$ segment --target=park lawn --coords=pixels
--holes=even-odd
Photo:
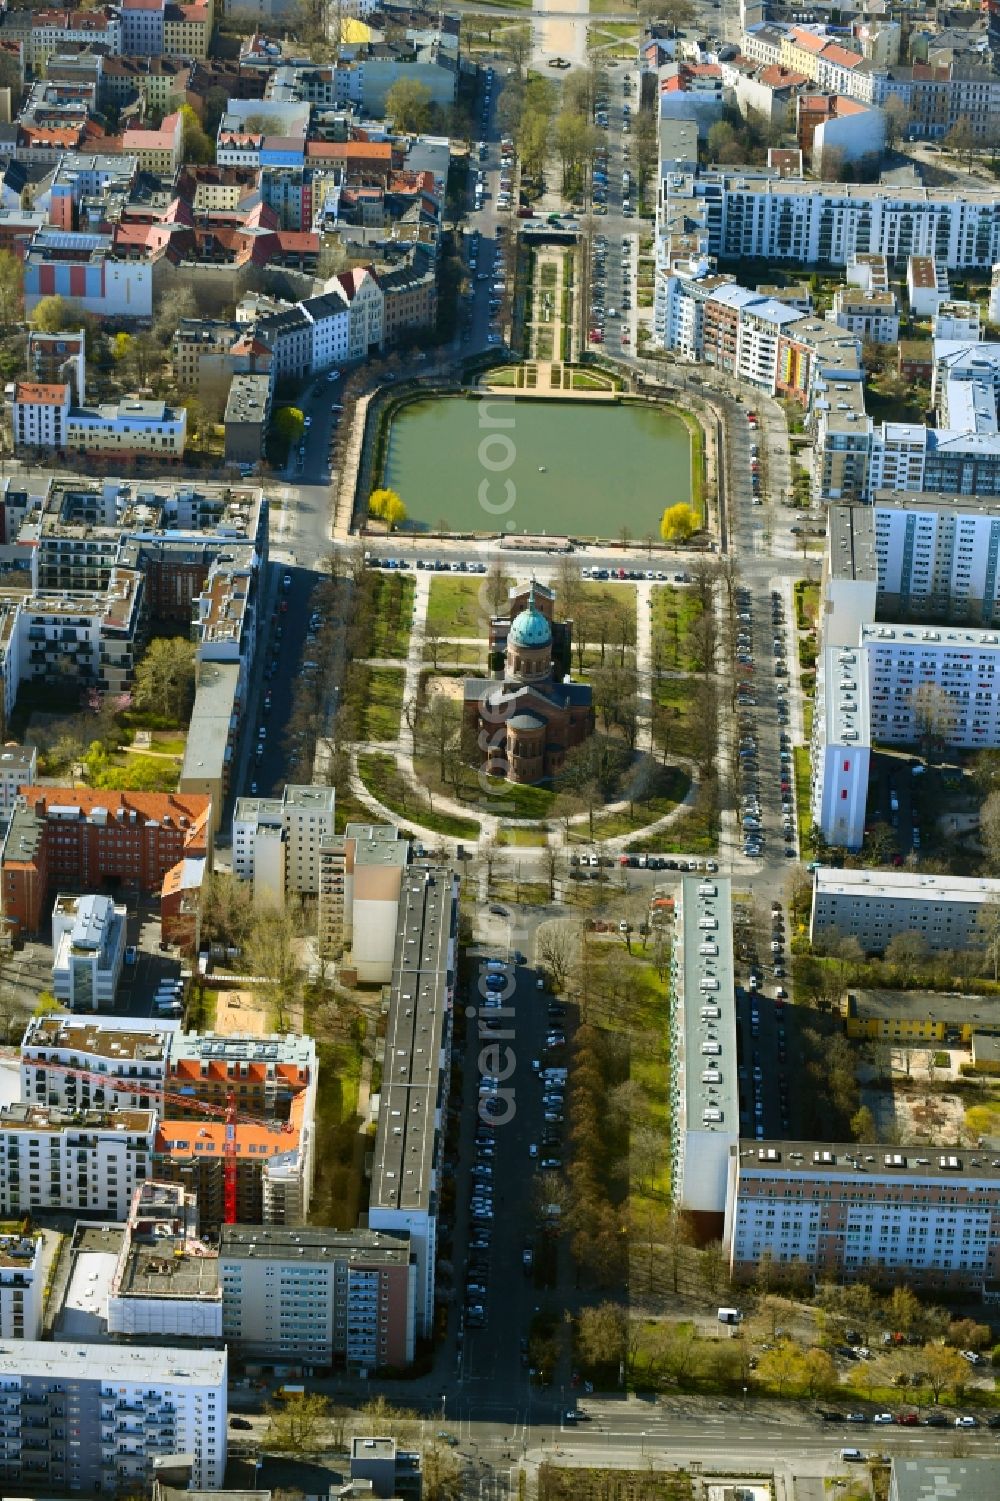
[[[219,996],[220,992],[216,989],[202,987],[198,1001],[199,990],[195,984],[188,1002],[185,1018],[185,1022],[190,1031],[213,1032],[215,1026]]]
[[[464,667],[470,667],[483,672],[486,666],[487,647],[485,643],[479,647],[467,644],[451,643],[443,641],[435,645],[425,643],[423,649],[423,660],[433,666],[435,651],[439,663],[457,664]]]
[[[606,391],[617,389],[618,384],[612,377],[603,375],[596,372],[573,369],[572,374],[572,383],[573,389],[581,390]]]
[[[432,831],[461,840],[477,840],[480,833],[480,823],[474,819],[457,816],[435,810],[426,802],[415,798],[413,790],[400,773],[394,757],[383,753],[369,753],[358,755],[358,769],[360,777],[372,795],[399,816]]]
[[[490,612],[484,589],[486,580],[481,576],[437,575],[431,580],[427,611],[427,623],[444,635],[487,637]]]
[[[498,832],[498,841],[502,846],[517,847],[539,847],[547,844],[547,838],[544,829],[501,825]]]
[[[542,820],[550,816],[557,793],[551,788],[513,783],[504,779],[483,777],[477,780],[475,795],[478,801],[483,802],[488,809],[494,800],[501,806],[491,811],[502,811],[504,818]],[[536,842],[545,843],[544,834]]]
[[[633,631],[635,627],[636,615],[636,590],[633,584],[622,581],[616,583],[588,580],[583,580],[579,586],[582,599],[586,606],[604,608],[611,611],[624,608],[630,617]]]
[[[681,728],[690,723],[697,686],[695,678],[673,677],[656,678],[653,683],[653,696],[657,705],[673,707],[675,721]]]
[[[404,659],[407,654],[413,610],[415,583],[411,577],[395,572],[379,573],[372,620],[372,658]],[[398,591],[398,606],[391,610],[387,607],[393,591]]]
[[[694,805],[687,808],[666,828],[629,841],[628,850],[633,853],[680,854],[715,854],[718,848],[719,828],[719,813],[717,797],[708,785],[700,784]]]
[[[819,603],[819,583],[807,580],[798,580],[794,587],[794,594],[797,628],[803,631],[817,626]]]
[[[395,741],[399,736],[405,676],[400,668],[373,668],[370,672],[369,683],[370,695],[364,709],[362,728],[363,738],[379,741]]]
[[[312,1222],[340,1229],[348,1229],[356,1224],[362,1197],[365,1138],[359,1135],[357,1116],[362,1060],[361,1046],[354,1038],[324,1036],[320,1029],[314,1033],[317,1038],[318,1081],[316,1103],[316,1131],[324,1147],[318,1156],[311,1210]]]
[[[795,746],[793,750],[795,777],[796,809],[800,843],[803,853],[812,853],[811,835],[812,825],[810,789],[811,775],[809,749],[804,746]]]
[[[653,656],[672,669],[683,671],[695,671],[698,667],[691,654],[690,643],[691,631],[703,613],[701,602],[696,592],[687,588],[661,584],[651,588],[651,623]]]
[[[691,779],[683,769],[672,766],[657,768],[654,794],[643,801],[636,801],[631,812],[627,806],[618,812],[594,816],[594,840],[603,840],[625,836],[641,830],[672,812],[687,794]],[[569,843],[592,844],[588,818],[571,825]]]

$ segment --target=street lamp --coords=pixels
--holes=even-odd
[[[748,1388],[745,1384],[742,1388],[743,1400],[743,1412],[746,1413],[746,1405]]]

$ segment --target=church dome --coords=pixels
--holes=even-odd
[[[510,625],[508,637],[508,645],[523,649],[532,650],[550,647],[552,642],[552,632],[549,622],[534,603],[533,589],[526,608],[516,615]]]

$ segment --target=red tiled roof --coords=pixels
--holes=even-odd
[[[14,401],[21,404],[44,405],[63,405],[68,391],[67,384],[51,383],[16,382]]]

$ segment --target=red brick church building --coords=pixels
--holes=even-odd
[[[569,662],[570,625],[553,621],[554,594],[533,582],[527,592],[513,594],[510,616],[491,623],[491,647],[503,645],[503,676],[465,679],[463,712],[466,732],[476,738],[484,769],[492,776],[520,783],[536,784],[551,780],[563,769],[567,751],[583,742],[593,733],[595,722],[591,688],[558,674],[553,661],[554,635]]]

